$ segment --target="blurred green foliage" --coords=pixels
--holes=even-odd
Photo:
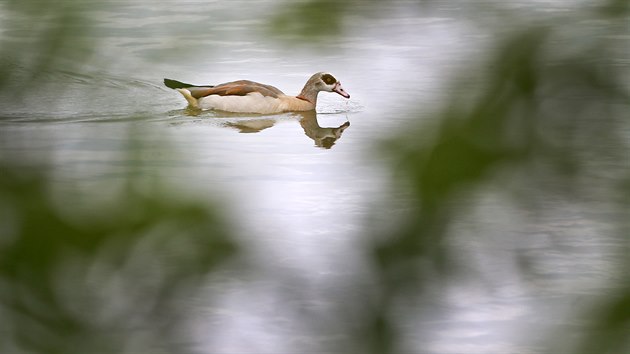
[[[328,0],[323,1],[320,0],[316,1],[300,1],[286,7],[272,19],[270,28],[274,34],[292,35],[291,39],[300,40],[304,38],[314,38],[325,39],[340,33],[342,29],[344,10],[348,9],[349,2]]]
[[[150,151],[133,137],[136,132],[130,132],[123,154],[134,163],[124,169],[121,175],[99,181],[86,196],[80,186],[70,186],[61,193],[53,187],[55,177],[45,153],[32,161],[7,154],[11,147],[1,144],[0,169],[0,353],[178,353],[192,351],[185,345],[183,326],[189,319],[189,306],[206,286],[208,276],[217,266],[234,257],[238,249],[221,213],[208,202],[175,195],[157,178],[141,174],[142,156]],[[21,1],[5,1],[0,9],[4,16],[2,44],[0,48],[0,103],[15,97],[24,100],[24,93],[45,81],[45,75],[54,70],[71,71],[92,60],[91,56],[98,43],[90,34],[93,29],[90,14],[104,4],[78,1]],[[57,83],[53,90],[58,93],[64,90],[64,83]],[[109,203],[103,204],[98,201],[104,193]],[[0,132],[0,143],[6,136],[7,132]]]
[[[39,79],[51,69],[71,70],[90,60],[94,49],[98,44],[91,35],[93,30],[92,20],[88,14],[101,8],[104,4],[97,2],[86,3],[74,0],[42,1],[31,0],[19,1],[10,0],[3,3],[4,21],[3,25],[4,33],[2,40],[0,75],[0,82],[5,95],[10,85],[14,88],[23,88],[36,84]],[[16,70],[16,66],[20,67],[24,70]],[[24,22],[25,17],[30,20]]]
[[[626,78],[610,60],[611,48],[596,42],[582,46],[578,52],[567,51],[553,41],[554,27],[522,29],[502,41],[491,56],[485,77],[487,82],[483,90],[474,95],[453,93],[452,98],[436,116],[440,124],[433,139],[418,139],[426,130],[421,127],[385,144],[395,158],[401,185],[414,192],[414,209],[400,223],[401,227],[387,230],[390,236],[371,245],[379,282],[375,296],[381,300],[373,309],[372,320],[359,336],[376,339],[373,352],[399,352],[393,307],[401,297],[416,297],[428,289],[466,273],[465,265],[458,262],[461,257],[449,242],[448,227],[461,211],[457,201],[485,186],[497,182],[497,177],[509,170],[511,176],[525,176],[512,182],[531,192],[516,198],[524,207],[545,210],[538,202],[553,196],[571,203],[594,197],[598,199],[614,196],[611,202],[627,215],[630,208],[628,167],[630,147],[627,134],[627,104],[630,100]],[[567,344],[568,333],[559,333],[560,342],[551,337],[553,352],[622,353],[630,344],[626,335],[630,324],[630,293],[625,286],[590,311],[593,329],[582,332],[586,339],[580,344]],[[622,281],[629,282],[630,261],[619,258]],[[601,162],[613,159],[626,167],[621,169]],[[616,225],[616,232],[628,232],[627,226]],[[525,266],[521,272],[526,275],[528,270]],[[520,263],[527,266],[534,260]]]
[[[181,299],[192,299],[204,287],[204,279],[218,264],[234,255],[236,247],[219,215],[204,203],[178,198],[163,192],[163,187],[144,178],[131,175],[124,177],[126,187],[121,191],[112,191],[114,208],[105,215],[84,211],[79,197],[56,201],[48,189],[51,177],[45,169],[26,170],[4,161],[0,178],[0,204],[2,208],[2,238],[0,242],[0,312],[2,316],[0,351],[7,353],[31,352],[52,353],[68,353],[181,352],[181,328],[188,304]],[[59,207],[59,202],[75,204],[69,214]]]
[[[618,50],[628,46],[627,37],[614,41],[628,19],[627,4],[615,2],[601,8],[616,11],[586,13],[586,18],[609,22],[606,31],[580,26],[580,17],[542,26],[516,28],[512,35],[501,39],[487,62],[482,76],[487,84],[475,94],[454,89],[451,98],[433,120],[441,122],[432,139],[426,139],[426,128],[419,127],[388,142],[389,154],[396,157],[401,186],[414,192],[415,210],[402,219],[400,228],[388,229],[388,238],[376,237],[377,243],[371,245],[379,282],[371,296],[379,300],[359,337],[375,339],[368,349],[376,353],[401,351],[394,308],[400,299],[417,297],[444,282],[467,274],[466,264],[460,264],[461,257],[449,241],[448,228],[461,212],[457,201],[483,187],[497,182],[502,174],[524,177],[510,181],[531,194],[520,194],[517,199],[525,208],[551,212],[541,205],[543,199],[556,198],[571,203],[579,203],[586,199],[605,200],[618,208],[616,232],[628,234],[627,222],[630,208],[630,145],[627,136],[629,92],[627,65],[616,64],[628,58]],[[616,291],[606,295],[578,317],[585,316],[587,325],[573,334],[560,329],[549,338],[549,353],[621,353],[630,349],[630,290],[623,286]],[[617,259],[622,284],[630,284],[630,263],[627,259]],[[535,260],[521,262],[523,275],[528,273],[527,265]],[[605,162],[618,161],[622,168]]]
[[[585,200],[604,201],[617,207],[615,232],[627,235],[630,205],[630,143],[628,139],[628,105],[630,101],[630,75],[628,71],[630,2],[612,0],[573,10],[562,16],[531,16],[498,9],[506,18],[489,21],[499,33],[495,47],[481,68],[471,67],[456,81],[447,101],[431,118],[417,121],[440,122],[438,129],[421,125],[401,133],[378,148],[394,158],[398,178],[392,182],[406,195],[411,191],[413,201],[402,215],[386,229],[375,225],[376,233],[365,245],[371,256],[376,281],[350,302],[360,304],[349,316],[352,323],[362,323],[347,351],[382,353],[405,352],[403,344],[409,340],[402,332],[400,314],[397,310],[401,302],[431,302],[432,295],[451,280],[472,277],[450,240],[449,228],[462,212],[460,199],[499,181],[503,175],[519,176],[504,193],[513,194],[524,209],[551,212],[541,205],[545,199],[554,198],[570,203],[581,203]],[[550,353],[623,353],[630,349],[630,292],[627,286],[621,286],[576,315],[587,324],[578,330],[561,328],[553,333],[546,344]],[[292,7],[275,19],[278,28],[310,38],[337,36],[342,32],[341,24],[331,25],[326,21],[342,19],[366,8],[355,4],[334,5],[330,2],[313,0]],[[460,6],[471,14],[467,20],[485,22],[494,5],[471,2]],[[615,260],[621,272],[615,276],[624,284],[630,284],[630,260],[625,258]],[[521,256],[522,275],[529,272],[528,266],[536,261],[530,256]],[[430,8],[435,2],[417,2]],[[423,333],[415,330],[414,335],[422,337]],[[321,14],[312,18],[306,13]],[[334,18],[326,15],[335,10]]]

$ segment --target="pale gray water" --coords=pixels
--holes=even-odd
[[[94,9],[92,13],[98,31],[90,35],[100,41],[96,54],[81,72],[55,70],[46,74],[46,82],[29,96],[2,103],[0,158],[33,165],[49,159],[54,169],[59,204],[68,185],[107,201],[106,193],[92,191],[90,187],[105,180],[115,191],[117,175],[132,163],[123,153],[130,130],[146,149],[142,156],[141,173],[165,177],[176,193],[186,193],[224,203],[257,268],[253,281],[218,275],[208,289],[220,288],[223,296],[211,306],[200,302],[191,308],[191,343],[206,353],[238,352],[289,353],[299,348],[313,349],[336,340],[336,334],[314,338],[283,304],[277,274],[299,274],[313,290],[311,307],[325,309],[329,282],[360,270],[363,264],[356,247],[365,233],[364,224],[376,202],[388,196],[388,173],[374,144],[411,124],[440,101],[449,78],[455,76],[472,55],[482,52],[489,36],[456,15],[457,8],[444,5],[435,12],[409,11],[407,4],[387,6],[388,15],[361,15],[346,21],[346,35],[315,47],[297,46],[271,38],[260,30],[277,2],[217,1],[188,1],[171,5],[144,1],[128,1],[111,8]],[[616,218],[604,209],[597,213],[561,205],[562,215],[548,215],[542,224],[518,229],[531,221],[498,193],[490,190],[469,219],[457,220],[454,242],[487,279],[485,284],[464,281],[446,289],[441,313],[419,323],[409,314],[404,331],[410,333],[409,349],[432,353],[537,353],[529,334],[540,337],[572,308],[578,293],[597,294],[615,265],[610,260],[621,243],[606,226]],[[227,116],[214,112],[190,114],[181,95],[160,85],[163,77],[201,84],[247,79],[271,84],[294,95],[312,73],[324,70],[334,73],[353,98],[347,101],[334,94],[321,94],[317,117],[288,114],[261,117]],[[536,270],[537,293],[527,286],[510,261],[514,251],[550,249],[558,239],[574,253],[550,255],[548,267]],[[330,149],[323,148],[322,138],[349,122]],[[28,40],[29,31],[2,33],[2,40]],[[490,250],[471,235],[484,234],[494,248]],[[414,340],[413,331],[419,328],[432,337]],[[539,11],[558,11],[564,7],[546,4]],[[55,91],[55,82],[64,82],[65,92]],[[525,241],[518,237],[521,232],[531,236]],[[511,6],[528,7],[519,1]],[[560,237],[567,234],[577,235],[569,239]]]

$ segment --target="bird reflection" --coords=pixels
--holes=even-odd
[[[345,130],[351,125],[348,120],[341,125],[336,127],[321,127],[317,119],[317,114],[314,110],[308,112],[294,112],[291,116],[298,118],[301,126],[307,136],[313,140],[316,146],[321,148],[330,149],[342,135]],[[271,118],[267,118],[240,120],[227,122],[222,125],[224,126],[236,129],[241,133],[256,133],[274,126],[278,119]]]
[[[316,146],[321,147],[329,150],[341,136],[345,130],[350,126],[350,122],[348,121],[337,127],[321,127],[318,122],[316,112],[313,111],[309,112],[301,112],[302,117],[300,120],[300,124],[304,130],[305,134],[314,141]]]
[[[232,122],[225,122],[224,126],[237,129],[241,133],[256,133],[271,127],[275,124],[276,120],[272,119],[256,119],[252,120],[248,120]]]

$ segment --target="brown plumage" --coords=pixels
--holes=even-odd
[[[188,88],[192,96],[197,99],[211,95],[228,96],[232,95],[239,96],[244,96],[253,92],[258,92],[265,97],[272,97],[277,98],[284,93],[275,87],[247,80],[240,80],[221,84],[211,87],[194,87]]]

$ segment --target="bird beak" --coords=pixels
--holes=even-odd
[[[336,82],[332,90],[345,98],[350,98],[350,96],[342,87],[340,82]]]

